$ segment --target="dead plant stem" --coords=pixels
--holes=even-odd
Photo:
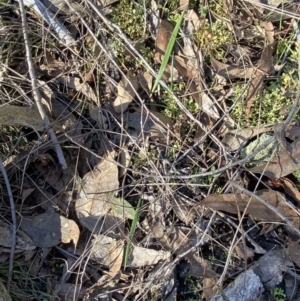
[[[10,203],[11,210],[12,226],[11,247],[10,252],[9,269],[8,274],[7,291],[9,295],[12,278],[13,272],[14,255],[15,251],[16,239],[16,224],[17,226],[16,216],[15,205],[10,185],[5,168],[3,164],[2,160],[0,160],[0,168],[3,175],[7,190]]]
[[[43,106],[41,102],[41,96],[39,91],[35,72],[32,60],[31,50],[30,47],[30,43],[27,30],[27,24],[25,11],[24,4],[23,0],[19,0],[19,4],[22,21],[22,29],[24,38],[24,42],[26,51],[26,59],[28,66],[29,73],[31,81],[32,91],[35,103],[47,130],[50,137],[54,145],[57,155],[59,162],[64,170],[68,167],[64,157],[63,153],[56,136],[51,126],[49,119],[44,110]]]

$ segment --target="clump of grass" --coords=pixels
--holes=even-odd
[[[168,91],[163,91],[162,99],[161,102],[164,107],[162,113],[166,116],[174,120],[178,120],[179,117],[182,112],[181,111],[173,97]],[[181,100],[184,105],[190,113],[194,114],[199,112],[199,104],[190,96],[186,96],[181,99]],[[170,84],[170,89],[176,94],[183,94],[186,88],[186,84],[183,82],[178,82],[171,85]]]
[[[216,2],[211,2],[206,6],[199,6],[199,13],[202,18],[202,24],[199,28],[195,33],[194,36],[196,44],[203,50],[205,56],[213,56],[217,59],[221,59],[225,56],[226,52],[227,45],[232,44],[233,40],[233,33],[228,27],[225,21],[220,18],[216,18],[213,22],[209,21],[212,20],[208,18],[208,12],[209,12],[216,16],[226,18],[226,14],[223,9],[221,1],[214,1]]]
[[[233,110],[231,117],[238,122],[241,127],[246,126],[253,126],[277,123],[283,120],[286,116],[293,101],[294,94],[297,89],[297,83],[298,79],[297,70],[291,64],[287,64],[282,75],[277,79],[271,82],[265,84],[261,91],[257,93],[250,115],[246,117],[246,103],[245,105],[246,92],[244,96],[237,104]],[[233,101],[235,101],[240,95],[243,89],[243,85],[239,84],[235,84],[235,91],[233,95]],[[300,118],[299,112],[294,118]]]
[[[129,0],[121,0],[117,6],[113,10],[111,16],[112,21],[116,23],[133,41],[136,41],[143,37],[144,33],[144,28],[145,24],[144,17],[144,12],[142,7]]]
[[[198,45],[204,51],[205,55],[211,55],[215,57],[215,58],[219,60],[223,58],[226,52],[226,47],[232,43],[233,37],[232,32],[228,28],[225,22],[217,20],[210,26],[207,19],[204,24],[195,34],[195,41]]]
[[[46,293],[46,281],[45,281],[38,277],[34,277],[28,274],[28,270],[29,268],[27,263],[21,258],[17,259],[16,257],[14,264],[13,276],[11,286],[10,295],[12,300],[19,301],[30,300],[39,298],[43,295],[47,299],[53,297]],[[9,263],[5,262],[0,264],[0,276],[5,286],[7,279],[8,264]]]

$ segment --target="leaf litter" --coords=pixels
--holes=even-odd
[[[51,1],[34,3],[26,0],[26,16],[33,41],[32,58],[25,56],[25,47],[16,37],[12,24],[20,29],[22,25],[16,14],[18,6],[8,7],[9,17],[0,9],[1,56],[4,60],[0,81],[2,104],[0,108],[0,150],[15,203],[16,221],[10,216],[11,196],[6,192],[7,182],[3,173],[2,189],[1,252],[0,263],[4,264],[14,254],[13,272],[39,276],[41,282],[33,284],[28,280],[6,287],[15,300],[33,300],[41,291],[51,299],[75,300],[186,300],[190,298],[198,300],[250,300],[269,297],[273,291],[286,287],[285,294],[295,301],[299,294],[298,256],[299,210],[299,116],[297,110],[286,113],[282,107],[297,108],[297,62],[300,46],[292,39],[300,33],[293,31],[292,11],[297,12],[298,6],[284,8],[282,1],[271,2],[264,8],[259,2],[219,1],[203,4],[185,1],[150,2],[121,0],[75,3]],[[285,145],[271,150],[262,161],[256,160],[258,151],[269,149],[268,140],[277,145],[275,132],[281,122],[286,125],[280,134]],[[33,65],[40,102],[36,103],[35,86],[27,77]],[[50,138],[41,107],[57,137],[57,142]],[[57,147],[59,143],[67,166],[62,167]],[[12,235],[16,235],[15,253],[11,254]],[[291,277],[296,281],[288,288]]]

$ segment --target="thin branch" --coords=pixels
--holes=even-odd
[[[14,257],[16,241],[16,224],[17,226],[16,218],[15,205],[10,185],[5,168],[3,164],[2,160],[0,160],[0,168],[3,175],[7,190],[10,203],[11,210],[12,224],[12,232],[11,243],[10,256],[9,265],[8,278],[7,289],[8,293],[10,292],[10,288],[12,279],[13,269]]]
[[[63,153],[56,136],[51,126],[49,119],[44,110],[43,106],[41,102],[41,96],[39,91],[34,68],[32,60],[31,50],[30,48],[29,39],[27,31],[27,24],[25,12],[24,4],[23,0],[19,0],[19,4],[22,21],[22,29],[24,37],[24,41],[26,52],[26,59],[28,66],[29,73],[31,81],[32,89],[33,96],[38,110],[47,130],[50,137],[54,145],[57,155],[59,161],[63,169],[67,169],[67,165]]]

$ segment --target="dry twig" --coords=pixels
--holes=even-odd
[[[10,259],[9,264],[8,279],[7,288],[8,294],[10,291],[10,287],[12,279],[13,269],[14,255],[15,251],[16,239],[16,224],[17,226],[16,218],[15,205],[10,185],[5,168],[2,162],[2,160],[0,160],[0,168],[3,175],[7,190],[10,203],[11,210],[12,224],[12,235],[11,240]]]
[[[33,64],[28,34],[27,29],[27,24],[24,4],[23,0],[19,0],[19,4],[22,21],[22,29],[24,37],[24,41],[26,52],[26,59],[31,80],[32,90],[33,96],[38,110],[44,122],[46,128],[53,143],[60,163],[63,169],[67,168],[67,164],[64,157],[63,153],[56,136],[52,128],[48,117],[45,112],[41,102],[41,96],[39,91],[34,68]]]

